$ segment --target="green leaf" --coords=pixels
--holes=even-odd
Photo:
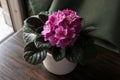
[[[33,30],[33,31],[37,31],[35,30],[44,25],[44,23],[38,18],[33,16],[28,18],[27,18],[24,23],[25,25],[26,26],[27,26]]]
[[[36,33],[41,34],[41,33],[43,30],[43,26],[40,27],[35,30]]]
[[[89,36],[85,36],[85,35],[79,39],[79,43],[80,41],[79,46],[80,44],[83,51],[84,51],[82,55],[81,54],[81,58],[80,63],[84,65],[85,64],[92,60],[93,59],[95,59],[97,55],[97,51],[94,44],[94,40]]]
[[[72,47],[68,47],[66,50],[66,58],[71,62],[76,63],[80,62],[82,56],[80,56],[84,53],[83,52],[80,46],[79,45],[78,43],[77,45],[75,45]]]
[[[24,56],[23,54],[25,61],[26,61],[31,64],[35,65],[40,63],[46,58],[47,54],[47,50],[43,49],[45,50],[38,48],[40,49],[36,48],[36,45],[35,47],[34,42],[30,42],[32,43],[27,44],[24,49]]]
[[[83,65],[96,58],[97,54],[97,51],[95,47],[91,45],[91,46],[86,47],[84,50],[84,55],[83,53],[82,58],[80,62],[82,65],[83,63]]]
[[[52,11],[41,11],[38,15],[41,21],[44,23],[48,20],[48,15],[50,15],[54,12]]]
[[[51,53],[52,51],[52,55],[55,60],[58,61],[62,60],[65,56],[65,49],[60,48],[56,47],[53,47]]]
[[[45,13],[41,13],[40,12],[39,17],[43,24],[44,23],[48,20],[48,15],[44,14]]]
[[[51,46],[49,42],[45,42],[44,39],[44,37],[40,35],[39,37],[38,35],[34,41],[35,46],[38,48],[47,49],[51,47]]]
[[[37,15],[45,15],[47,16],[51,13],[48,11],[42,11]]]
[[[95,58],[96,58],[97,54],[97,51],[94,45],[94,43],[93,39],[89,36],[85,35],[81,35],[76,41],[74,45],[75,46],[69,47],[67,47],[66,52],[66,58],[71,62],[75,63],[79,63],[83,65]]]
[[[45,23],[48,17],[47,14],[48,16],[48,12],[42,12],[37,16],[33,16],[28,18],[24,21],[23,34],[23,39],[24,39],[26,43],[33,42],[36,38],[36,36],[40,35],[43,30],[44,23]],[[38,16],[39,16],[39,17],[38,18]]]
[[[29,28],[30,27],[24,26],[23,29],[23,38],[26,43],[33,42],[35,39],[37,35],[38,34],[33,33],[35,32]]]

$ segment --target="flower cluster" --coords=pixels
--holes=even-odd
[[[79,35],[79,33],[81,30],[81,21],[80,16],[77,15],[75,11],[70,10],[66,9],[66,10],[59,11],[52,14],[48,17],[48,19],[45,24],[42,32],[40,33],[44,36],[44,40],[47,41],[49,41],[50,42],[52,46],[56,46],[55,45],[58,47],[65,48],[66,46],[70,46],[74,45],[74,43]]]
[[[35,65],[40,63],[46,58],[47,54],[47,52],[50,52],[53,57],[56,60],[54,61],[59,61],[65,58],[69,61],[75,63],[79,63],[84,65],[89,61],[90,61],[97,56],[97,51],[94,44],[94,38],[93,40],[92,36],[88,35],[88,33],[95,30],[97,29],[90,26],[82,27],[81,26],[82,21],[80,16],[77,15],[75,11],[66,9],[61,11],[59,10],[49,15],[50,13],[47,11],[43,11],[39,13],[40,14],[36,16],[32,16],[28,18],[24,21],[23,33],[23,37],[26,43],[27,43],[24,49],[24,59],[29,63]],[[32,56],[32,60],[31,58]]]

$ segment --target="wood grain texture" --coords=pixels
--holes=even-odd
[[[23,11],[22,10],[24,9],[21,9],[21,0],[7,0],[8,5],[10,14],[11,14],[11,17],[13,25],[15,31],[17,31],[22,28],[23,22],[23,17],[24,17],[22,13]]]
[[[34,66],[29,64],[25,62],[22,55],[23,55],[23,51],[25,43],[24,42],[22,36],[22,31],[20,31],[18,32],[8,40],[4,42],[4,43],[0,45],[0,80],[120,80],[120,55],[116,54],[98,46],[96,46],[99,51],[99,54],[96,59],[87,64],[88,65],[82,66],[78,65],[75,70],[71,73],[63,76],[60,76],[54,75],[50,73],[46,70],[42,64],[41,64]]]

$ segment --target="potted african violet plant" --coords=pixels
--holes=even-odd
[[[94,59],[95,58],[97,53],[95,48],[93,38],[87,33],[93,30],[93,28],[87,27],[82,27],[82,18],[76,14],[76,12],[72,10],[64,9],[66,10],[59,10],[56,12],[51,13],[49,12],[41,12],[37,15],[33,16],[30,17],[25,20],[23,30],[23,37],[26,43],[26,45],[24,49],[24,59],[29,63],[35,65],[43,62],[44,65],[46,69],[52,73],[59,75],[61,75],[66,74],[70,72],[76,67],[77,63],[83,64],[83,65],[85,64],[92,59]]]

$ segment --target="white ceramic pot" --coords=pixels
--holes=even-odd
[[[46,58],[43,62],[44,65],[47,70],[52,73],[58,75],[64,75],[73,71],[75,68],[77,64],[69,62],[65,57],[63,60],[59,61],[56,62],[53,58],[51,54],[47,53],[47,57]]]

